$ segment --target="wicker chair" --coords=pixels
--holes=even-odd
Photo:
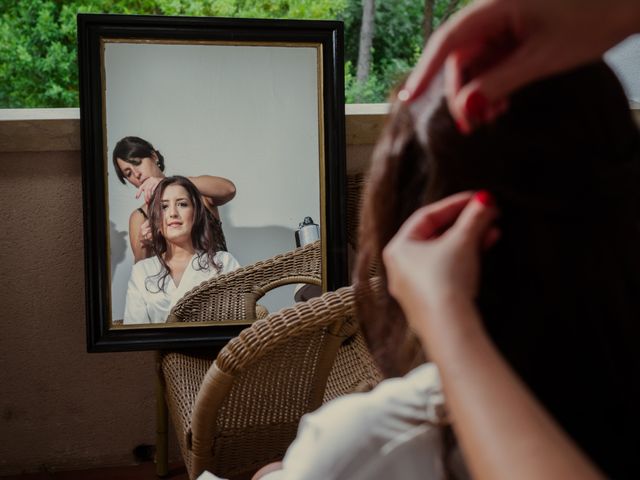
[[[281,458],[295,435],[300,417],[333,398],[353,391],[364,384],[372,386],[378,383],[381,377],[366,348],[354,317],[354,295],[351,287],[345,287],[272,314],[254,323],[224,347],[212,365],[210,358],[190,356],[179,353],[167,353],[162,360],[168,402],[184,459],[191,478],[196,478],[205,468],[225,478],[246,478],[266,463]]]
[[[259,467],[282,456],[295,436],[300,417],[327,401],[360,388],[371,388],[381,380],[380,373],[373,363],[354,318],[354,301],[352,287],[347,287],[272,314],[254,323],[226,345],[219,354],[200,355],[172,352],[161,355],[159,365],[161,382],[160,393],[166,397],[184,460],[191,478],[196,478],[205,468],[223,477],[248,478]],[[168,322],[236,320],[253,320],[267,313],[255,302],[269,290],[288,283],[321,284],[321,254],[319,241],[310,245],[210,280],[189,292],[171,311]],[[348,176],[347,215],[348,242],[355,251],[356,246],[358,215],[364,183],[364,175]],[[159,437],[163,436],[162,416],[166,425],[166,414],[159,413]],[[157,443],[166,453],[166,434]],[[167,473],[166,461],[158,467],[158,474]]]
[[[181,322],[210,322],[230,320],[253,320],[263,317],[266,311],[258,306],[256,302],[270,290],[289,284],[305,283],[315,285],[321,285],[321,255],[320,240],[310,244],[239,269],[229,273],[215,277],[201,284],[185,294],[183,298],[173,306],[166,323]]]
[[[347,232],[347,241],[355,253],[357,249],[357,240],[360,216],[359,214],[361,207],[364,192],[366,185],[366,177],[364,173],[355,173],[347,176],[346,214]]]

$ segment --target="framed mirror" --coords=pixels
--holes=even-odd
[[[87,347],[90,352],[221,346],[252,322],[229,314],[202,321],[175,321],[174,307],[203,282],[236,274],[238,270],[295,250],[311,227],[317,238],[321,257],[321,279],[316,294],[347,284],[345,218],[345,145],[344,136],[343,29],[341,21],[265,20],[82,14],[78,16],[86,285]],[[293,284],[275,289],[259,300],[263,310],[271,312],[290,305],[299,298],[300,286]]]

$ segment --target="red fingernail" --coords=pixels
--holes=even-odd
[[[476,192],[474,196],[475,200],[476,200],[481,203],[487,207],[492,207],[495,203],[493,196],[489,191],[485,190],[481,190],[477,192]]]
[[[478,90],[474,90],[467,98],[464,107],[467,117],[476,122],[483,122],[486,117],[489,103],[484,94]]]
[[[457,128],[460,133],[465,134],[469,133],[469,129],[467,128],[463,122],[458,119],[455,119],[455,124]]]

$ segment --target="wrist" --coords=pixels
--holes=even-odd
[[[425,306],[429,312],[430,316],[436,319],[446,317],[453,316],[456,318],[461,315],[466,318],[470,312],[475,312],[476,308],[471,296],[459,288],[444,288],[437,290],[434,289],[425,304]]]
[[[453,336],[465,337],[469,335],[474,335],[483,329],[482,323],[473,300],[467,295],[458,289],[450,290],[432,291],[430,295],[417,296],[417,301],[411,302],[410,308],[405,309],[405,314],[415,333],[424,346],[435,342],[440,343],[444,338],[449,339]]]

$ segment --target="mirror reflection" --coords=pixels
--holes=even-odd
[[[317,45],[185,43],[111,40],[103,42],[103,62],[106,150],[108,174],[108,207],[110,225],[111,301],[112,326],[163,324],[169,311],[184,294],[207,279],[294,249],[297,242],[315,228],[322,229],[321,190],[323,152],[320,146],[322,118]],[[293,304],[297,286],[293,285],[277,289],[259,301],[269,312]],[[301,222],[304,229],[296,234]]]

